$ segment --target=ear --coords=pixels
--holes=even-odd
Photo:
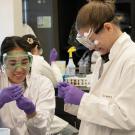
[[[105,25],[103,26],[105,30],[109,31],[107,32],[113,31],[113,28],[112,23],[107,22],[103,24]]]
[[[32,54],[37,55],[39,54],[38,45],[36,45],[32,50]]]

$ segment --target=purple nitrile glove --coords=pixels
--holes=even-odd
[[[64,102],[67,103],[78,105],[79,105],[82,97],[84,93],[83,91],[73,85],[66,83],[60,83],[58,86],[58,96],[62,98],[64,98]]]
[[[1,90],[0,91],[0,108],[6,103],[10,102],[14,100],[16,100],[22,96],[23,95],[22,92],[22,88],[18,85],[12,85],[12,86],[5,88]]]
[[[16,100],[16,103],[19,109],[23,110],[26,114],[30,114],[34,112],[35,112],[35,106],[31,100],[23,96],[22,97]]]
[[[65,89],[68,85],[69,87],[69,83],[64,82],[60,82],[60,84],[59,82],[57,86],[58,90],[58,97],[63,98],[64,98],[65,94]]]
[[[53,48],[50,52],[50,62],[55,61],[56,61],[56,60],[58,56],[58,54],[55,48]]]

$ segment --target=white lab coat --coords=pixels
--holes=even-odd
[[[114,44],[110,51],[109,60],[108,62],[104,64],[104,67],[103,72],[99,80],[98,77],[99,66],[101,63],[101,61],[98,61],[95,71],[93,75],[93,80],[90,93],[85,93],[81,101],[78,112],[78,118],[81,119],[81,124],[79,132],[79,135],[135,135],[135,44],[126,33],[123,33],[117,40]]]
[[[54,86],[55,87],[56,87],[58,82],[62,82],[63,81],[61,72],[59,68],[58,67],[54,61],[51,66],[46,62],[42,56],[37,55],[33,55],[32,69],[31,71],[32,75],[33,73],[36,74],[44,75],[45,76],[51,80]]]
[[[55,105],[55,97],[53,85],[49,79],[43,76],[39,75],[30,75],[32,76],[27,76],[26,83],[27,81],[27,88],[24,93],[24,97],[25,96],[32,100],[36,107],[36,110],[37,114],[33,118],[27,119],[26,114],[16,106],[16,102],[14,101],[7,103],[0,109],[0,127],[4,127],[12,129],[11,130],[11,135],[46,135],[47,129],[49,129],[54,115]],[[0,79],[0,89],[7,87],[11,85],[9,82],[5,73],[2,73]]]
[[[54,61],[53,63],[52,61],[51,66],[46,62],[42,56],[37,55],[33,55],[32,69],[31,73],[34,74],[39,74],[47,77],[53,82],[54,88],[57,84],[57,82],[59,82],[63,81],[61,72],[60,71],[58,67]],[[69,123],[64,120],[60,118],[55,115],[54,116],[53,121],[50,128],[50,131],[48,131],[48,134],[52,134],[60,132],[61,130],[65,128],[68,124]]]
[[[32,28],[30,28],[32,27],[27,24],[22,24],[22,27],[20,29],[21,32],[19,36],[23,36],[27,34],[31,34],[36,36]]]

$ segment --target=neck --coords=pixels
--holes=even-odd
[[[115,34],[114,33],[115,36],[113,41],[113,45],[114,43],[122,34],[123,32],[119,29],[121,28],[115,28],[115,32],[114,30]]]

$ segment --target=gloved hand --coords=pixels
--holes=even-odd
[[[16,100],[16,103],[19,109],[23,110],[26,114],[30,114],[34,112],[35,112],[35,106],[31,100],[23,96],[22,97]]]
[[[6,103],[10,102],[14,100],[16,100],[22,96],[23,95],[22,92],[22,88],[18,85],[15,85],[8,87],[1,90],[0,91],[0,108]]]
[[[50,62],[55,61],[56,61],[56,60],[58,56],[58,54],[55,48],[53,48],[50,52]]]
[[[58,96],[64,99],[64,102],[67,103],[78,105],[79,105],[82,97],[84,93],[83,91],[73,85],[63,82],[64,83],[59,83],[58,86]]]

